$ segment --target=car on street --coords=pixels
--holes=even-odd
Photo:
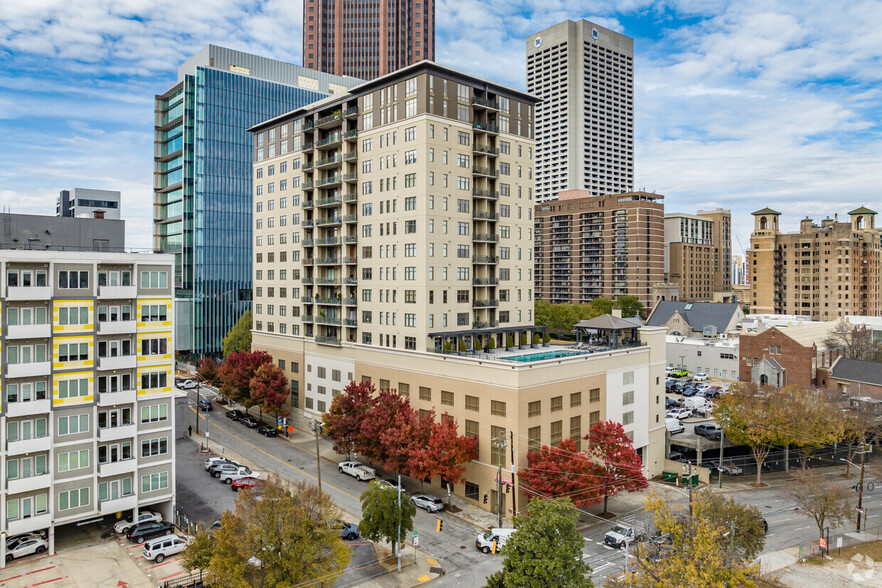
[[[243,477],[232,481],[230,485],[233,491],[238,491],[244,488],[255,488],[260,482],[257,477],[250,476],[248,477]]]
[[[114,531],[118,534],[124,534],[128,532],[132,526],[140,523],[151,522],[158,522],[162,521],[162,517],[159,513],[150,511],[139,511],[138,520],[134,522],[132,515],[129,515],[128,518],[121,520],[114,525]]]
[[[198,403],[199,409],[200,411],[207,412],[214,410],[210,401],[206,399],[200,399]]]
[[[696,373],[693,377],[693,381],[697,382],[701,382],[709,380],[708,379],[708,375],[707,373],[699,372],[700,373]]]
[[[15,559],[29,555],[42,553],[46,551],[48,547],[48,542],[40,536],[32,536],[31,537],[17,541],[11,548],[7,548],[6,557],[6,561],[9,562]]]
[[[666,411],[666,418],[670,418],[683,419],[690,417],[692,414],[692,410],[685,408],[677,408]]]
[[[338,464],[338,473],[352,476],[361,481],[368,481],[376,478],[376,473],[374,469],[366,466],[356,461],[346,461]]]
[[[226,417],[231,419],[235,421],[239,420],[245,415],[242,411],[235,409],[226,412]]]
[[[441,499],[432,495],[424,494],[418,494],[411,497],[411,502],[416,506],[425,510],[430,513],[438,512],[444,510],[444,504]]]
[[[740,475],[744,472],[742,468],[732,463],[726,463],[721,466],[720,470],[725,473],[729,475]]]
[[[239,422],[249,428],[253,429],[259,426],[259,422],[255,418],[248,415],[246,415],[239,419]]]
[[[185,379],[177,383],[177,387],[184,390],[195,389],[198,385],[196,381],[191,379]]]
[[[670,374],[672,377],[677,378],[684,378],[688,376],[688,371],[684,369],[674,369]]]
[[[260,434],[268,438],[273,437],[277,437],[278,433],[276,428],[271,426],[265,425],[261,425],[263,426],[258,427],[256,431]]]
[[[232,484],[232,482],[240,479],[252,477],[253,478],[260,478],[260,473],[252,471],[252,470],[244,466],[240,466],[237,471],[223,471],[218,477],[218,481],[228,484]]]
[[[615,525],[612,529],[605,534],[604,543],[612,547],[619,548],[624,547],[636,541],[644,541],[646,537],[645,533],[642,528],[623,525]]]
[[[177,535],[169,535],[158,539],[146,542],[145,547],[142,553],[145,559],[154,561],[159,564],[167,557],[184,551],[188,545],[192,542],[192,538],[188,537],[184,538]]]
[[[174,533],[175,527],[172,523],[151,521],[152,522],[141,523],[132,527],[126,535],[129,542],[139,544],[151,539]]]
[[[717,425],[711,424],[698,424],[694,426],[694,431],[696,435],[702,436],[712,440],[720,440],[721,430]]]
[[[341,538],[345,540],[354,540],[360,537],[358,526],[356,524],[347,522],[340,520],[335,520],[328,523],[329,526],[332,530],[339,531]]]

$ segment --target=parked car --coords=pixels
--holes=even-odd
[[[693,377],[693,381],[700,382],[707,381],[708,379],[708,375],[707,373],[699,372],[700,373],[696,373]]]
[[[693,410],[693,414],[703,417],[707,417],[711,415],[715,407],[715,405],[711,402],[707,402],[704,406],[698,407]]]
[[[143,551],[143,555],[145,559],[157,561],[155,562],[160,563],[167,557],[182,552],[192,541],[191,537],[183,538],[177,535],[170,535],[146,543]]]
[[[698,388],[693,386],[685,387],[682,391],[682,395],[685,397],[690,397],[694,396],[698,394]]]
[[[667,411],[666,418],[670,418],[683,419],[690,417],[692,414],[692,410],[685,408],[678,408]]]
[[[176,527],[171,523],[151,521],[152,522],[141,523],[131,528],[127,534],[127,539],[132,543],[143,543],[148,540],[173,533]]]
[[[268,438],[273,437],[277,437],[278,433],[276,428],[271,426],[265,425],[260,426],[256,429],[258,433]]]
[[[404,488],[399,486],[396,480],[392,479],[381,479],[377,481],[381,486],[388,487],[392,488],[396,490],[400,493],[404,493],[405,492]]]
[[[17,541],[11,548],[7,548],[6,557],[6,561],[9,562],[15,559],[29,555],[42,553],[46,551],[48,547],[48,542],[41,537],[37,536],[31,536],[31,537]]]
[[[722,392],[722,388],[719,386],[711,386],[704,391],[704,396],[710,398],[714,398],[719,396]]]
[[[671,374],[674,370],[675,369],[671,366],[666,366],[665,368],[665,372],[666,376]]]
[[[240,466],[238,470],[234,471],[224,471],[218,476],[218,480],[227,484],[232,484],[232,482],[241,479],[250,477],[253,478],[260,478],[260,472],[255,472],[244,466]]]
[[[329,527],[340,532],[340,537],[345,540],[354,540],[359,538],[360,536],[359,530],[357,525],[352,523],[341,521],[343,520],[336,520],[329,523]]]
[[[37,539],[46,539],[47,537],[40,533],[26,533],[7,538],[6,543],[7,547],[6,548],[8,552],[21,542]]]
[[[683,407],[690,410],[694,412],[698,408],[705,406],[707,402],[705,398],[700,396],[695,396],[684,399]]]
[[[255,428],[259,426],[259,422],[255,418],[248,415],[245,415],[239,419],[239,422],[249,428]]]
[[[150,511],[139,511],[138,521],[134,521],[132,515],[125,519],[116,523],[114,526],[114,531],[118,534],[125,534],[136,524],[154,521],[158,522],[162,521],[162,516],[158,513]]]
[[[681,421],[676,418],[666,418],[665,420],[666,430],[673,435],[684,432],[685,428]]]
[[[666,410],[667,410],[680,407],[676,400],[666,397],[665,402],[665,406]]]
[[[688,371],[684,369],[674,369],[670,374],[672,377],[677,378],[684,378],[688,376]]]
[[[187,379],[180,381],[177,385],[177,387],[184,390],[195,389],[198,385],[196,381],[191,379]]]
[[[376,474],[374,469],[363,465],[356,461],[346,461],[338,464],[338,472],[342,474],[344,473],[352,476],[361,481],[368,481],[376,478]]]
[[[636,541],[643,541],[646,537],[645,533],[642,528],[620,525],[615,525],[611,530],[607,532],[604,538],[604,542],[612,547],[620,548]]]
[[[210,401],[206,399],[200,399],[198,403],[199,409],[200,411],[207,412],[214,410]]]
[[[226,417],[231,419],[235,421],[239,420],[245,415],[241,410],[234,409],[226,412]]]
[[[247,477],[243,477],[232,481],[230,485],[233,491],[238,491],[244,488],[253,488],[257,486],[260,481],[255,477],[249,476]]]
[[[411,502],[416,506],[425,510],[430,513],[438,512],[444,510],[444,502],[439,498],[431,495],[423,494],[418,494],[411,497]]]
[[[236,463],[231,460],[226,458],[220,457],[209,457],[205,462],[205,470],[210,471],[213,466],[228,463]]]
[[[216,478],[220,478],[222,474],[229,473],[233,473],[238,472],[241,467],[244,467],[239,464],[234,462],[230,463],[219,464],[212,467],[209,472],[212,476]]]
[[[685,457],[681,452],[677,451],[671,451],[668,458],[670,460],[680,462],[685,462]]]
[[[743,472],[742,468],[732,463],[722,464],[721,471],[730,475],[741,475]]]
[[[712,438],[712,436],[716,436],[716,440],[719,440],[721,433],[721,429],[717,425],[711,424],[699,424],[694,426],[694,431],[696,435],[703,436],[708,438]]]

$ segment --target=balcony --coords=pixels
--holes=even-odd
[[[339,347],[341,344],[340,338],[331,336],[316,336],[315,339],[316,343],[326,345]]]
[[[472,97],[472,105],[476,108],[482,108],[492,110],[499,110],[499,105],[498,101],[477,97]]]
[[[104,357],[99,357],[98,362],[98,370],[110,370],[133,369],[137,366],[137,355],[124,355],[126,356]]]
[[[310,266],[314,265],[316,259],[312,258],[305,258],[307,259],[303,259],[302,264],[305,266]]]
[[[6,339],[39,338],[47,338],[51,336],[52,324],[45,324],[17,325],[11,325],[7,327],[6,334]]]
[[[347,244],[352,244],[357,243],[357,236],[355,235],[346,235],[342,237],[342,243]]]
[[[349,202],[353,203],[357,202],[358,198],[357,194],[352,193],[354,194],[344,194],[342,198],[344,202],[351,203]]]
[[[309,304],[313,303],[313,298],[309,296],[302,296],[300,299],[301,303],[304,303]]]
[[[499,217],[498,213],[473,211],[473,219],[478,220],[497,221]]]
[[[473,278],[473,286],[493,286],[498,285],[499,281],[498,278],[492,277],[494,278]]]
[[[356,171],[351,173],[343,174],[342,178],[344,182],[351,183],[356,183],[357,181],[357,175]]]
[[[52,480],[50,474],[44,474],[11,480],[7,480],[7,494],[15,494],[27,492],[32,492],[50,487]]]
[[[349,108],[344,111],[343,115],[348,118],[349,117],[357,116],[358,114],[358,108],[359,107],[355,106]]]
[[[7,378],[19,378],[41,376],[47,375],[51,373],[51,361],[15,364],[8,364],[4,376]]]
[[[485,256],[473,255],[473,263],[478,264],[494,264],[498,263],[498,256]]]
[[[101,298],[126,299],[132,299],[137,297],[137,287],[133,285],[127,286],[98,286],[98,297]]]
[[[499,174],[498,175],[498,170],[490,168],[474,166],[473,169],[473,174],[479,176],[491,178],[497,178]]]
[[[357,285],[357,278],[353,277],[348,277],[343,280],[343,284],[351,286],[353,286]]]
[[[342,204],[342,200],[338,197],[333,197],[331,198],[327,198],[318,200],[315,202],[315,206],[320,207],[336,206],[337,205]]]
[[[351,256],[347,257],[343,257],[343,263],[346,264],[357,264],[357,257]]]
[[[340,278],[315,278],[315,285],[325,285],[336,286],[340,285]]]
[[[9,456],[27,453],[35,453],[43,451],[49,451],[52,446],[52,438],[48,435],[41,437],[7,442],[7,452]]]
[[[137,399],[137,390],[133,389],[129,390],[124,390],[116,392],[103,392],[98,394],[98,406],[102,407],[134,403]]]
[[[475,189],[477,190],[473,190],[473,197],[478,198],[485,198],[491,200],[498,200],[499,196],[499,191],[483,190],[479,190]]]
[[[357,306],[357,299],[354,297],[350,297],[348,298],[343,298],[342,302],[344,306]]]
[[[313,209],[315,205],[314,201],[310,200],[308,200],[303,202],[301,206],[304,210],[308,210]]]
[[[347,140],[357,139],[358,133],[357,129],[353,129],[343,133],[343,138]]]
[[[318,258],[314,259],[315,265],[339,265],[340,259],[336,257],[328,257],[326,258]]]
[[[330,325],[337,326],[341,325],[341,320],[339,317],[331,316],[322,316],[320,315],[316,317],[316,322],[320,324]]]
[[[499,153],[499,149],[484,145],[474,144],[473,148],[473,152],[477,154],[486,155],[493,157],[498,157]]]
[[[499,301],[495,299],[487,299],[483,300],[475,299],[473,302],[473,308],[485,308],[498,307]]]
[[[490,123],[486,123],[475,121],[473,124],[473,129],[477,131],[486,133],[495,134],[499,134],[499,129],[498,125]]]
[[[330,115],[322,117],[315,122],[315,128],[332,127],[337,122],[341,120],[341,114],[339,111]]]
[[[48,398],[44,399],[22,402],[13,402],[9,401],[5,406],[5,415],[8,417],[15,417],[48,413],[51,409],[51,400]]]
[[[341,135],[338,133],[334,133],[325,138],[315,142],[315,147],[319,149],[328,149],[333,147],[337,145],[341,142]]]
[[[128,424],[117,427],[108,427],[100,429],[99,428],[98,437],[99,442],[106,442],[130,438],[133,438],[137,433],[137,424]]]
[[[101,515],[112,515],[124,511],[134,509],[138,503],[138,498],[136,494],[132,494],[132,495],[110,500],[106,500],[99,503],[99,511]]]
[[[356,327],[357,323],[356,319],[343,319],[343,325],[345,326],[352,327]]]
[[[102,477],[113,476],[129,473],[137,472],[138,462],[134,457],[127,459],[105,463],[99,463],[98,468],[98,475]]]
[[[301,321],[305,323],[314,323],[314,318],[316,318],[312,315],[302,315],[301,317]]]
[[[319,218],[314,220],[315,226],[338,226],[342,223],[342,219],[339,217],[327,217],[323,218]]]
[[[302,284],[307,285],[313,285],[314,283],[314,278],[310,276],[306,276],[302,278]]]
[[[128,334],[132,334],[136,332],[137,328],[137,323],[133,320],[123,320],[121,321],[100,321],[98,324],[98,334],[101,335]]]
[[[321,238],[314,241],[315,245],[322,246],[331,246],[340,244],[342,242],[340,237],[327,237],[325,238]]]
[[[316,180],[314,185],[318,188],[339,185],[341,182],[341,176],[338,175],[334,176],[330,176]]]
[[[482,233],[478,233],[473,235],[473,242],[484,242],[493,243],[498,242],[499,238],[498,234]]]
[[[333,155],[328,157],[320,159],[314,162],[315,169],[319,169],[336,165],[343,161],[341,156],[337,155]]]
[[[28,287],[16,286],[9,286],[6,290],[6,297],[7,301],[47,300],[52,299],[52,288],[48,286],[32,286]]]
[[[315,122],[313,120],[309,119],[304,119],[303,121],[302,130],[305,131],[309,131],[313,130],[315,126]]]
[[[41,514],[22,519],[8,521],[7,526],[7,536],[11,536],[46,529],[52,524],[52,514],[48,513]]]

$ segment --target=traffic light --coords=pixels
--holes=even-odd
[[[488,494],[486,491],[483,495],[483,503],[486,504],[488,503]]]
[[[441,532],[443,528],[443,521],[440,519],[438,519],[436,529],[437,527],[437,532]]]
[[[510,493],[511,489],[511,484],[506,484],[506,494]]]

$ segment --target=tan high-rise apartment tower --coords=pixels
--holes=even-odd
[[[711,301],[715,292],[727,292],[731,290],[731,214],[729,210],[717,209],[712,211],[699,211],[694,215],[677,213],[665,214],[665,270],[668,282],[679,284],[681,301]]]
[[[434,60],[435,54],[434,0],[371,0],[367,1],[321,0],[303,0],[303,65],[308,68],[338,75],[352,76],[370,80],[423,60]]]
[[[768,207],[754,212],[755,228],[751,236],[750,265],[749,270],[752,299],[751,314],[765,313],[807,315],[814,320],[827,321],[851,315],[882,316],[882,229],[875,227],[876,212],[863,206],[848,212],[850,222],[839,222],[837,217],[824,219],[819,227],[809,218],[801,220],[799,232],[786,233],[780,232],[780,213]]]

